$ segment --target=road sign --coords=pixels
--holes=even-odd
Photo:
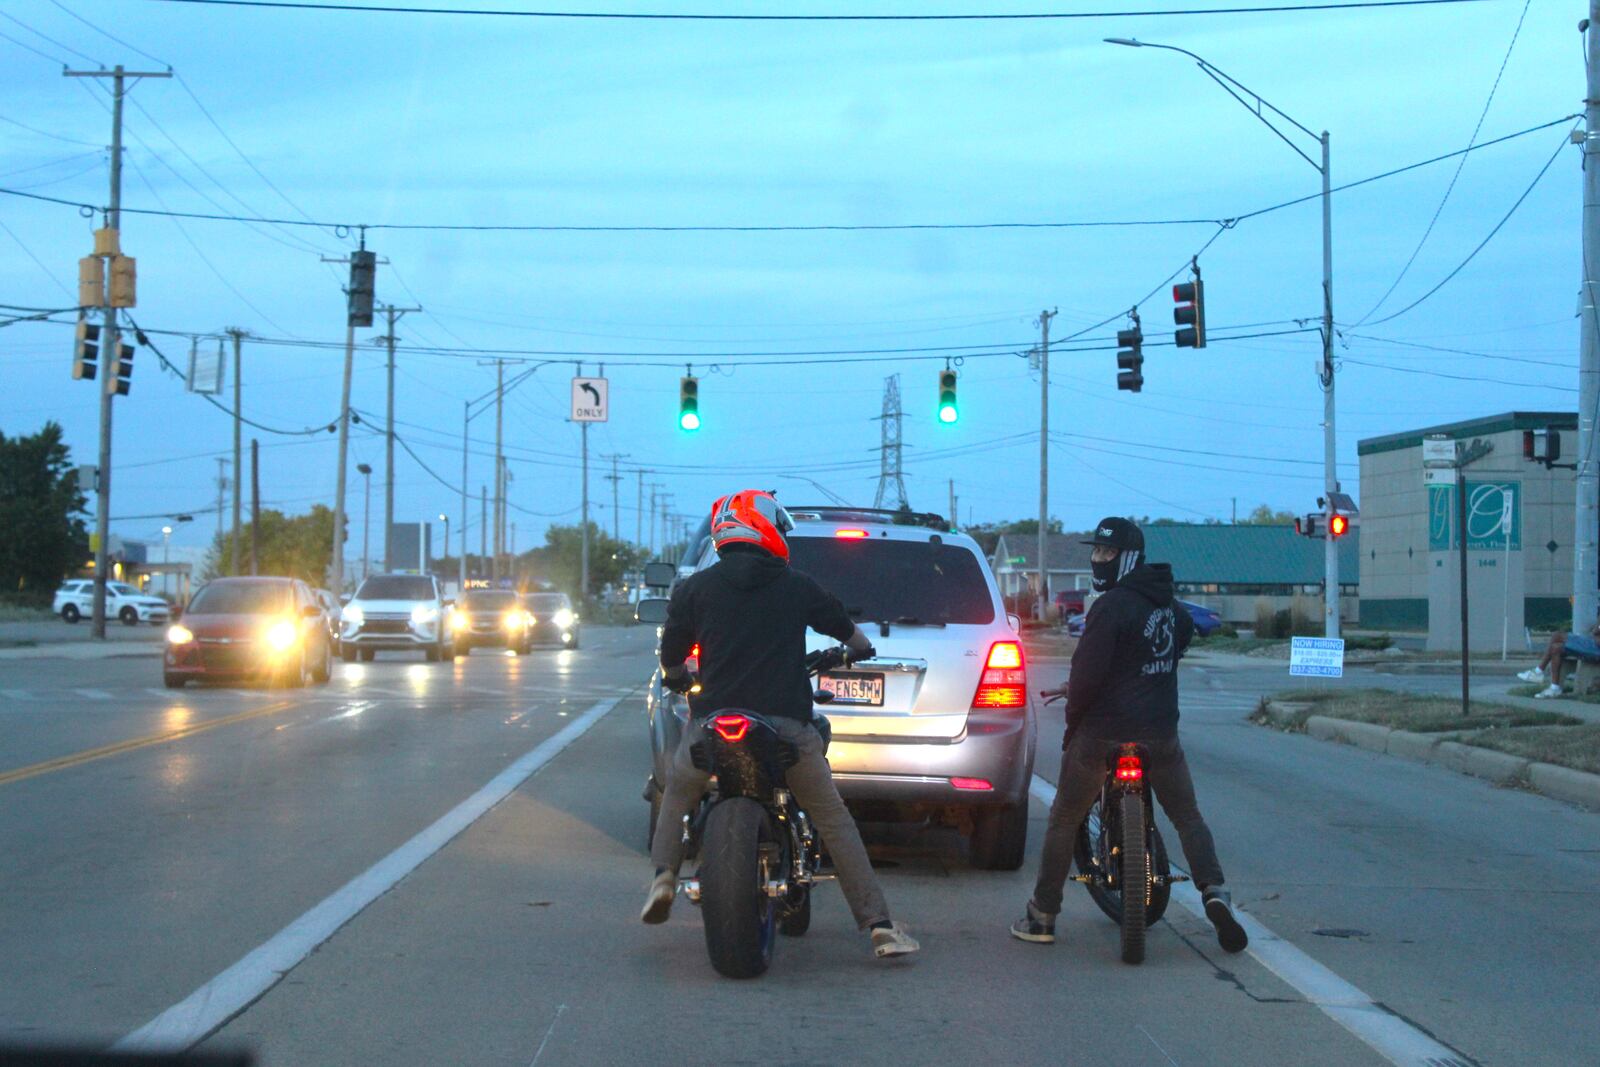
[[[608,422],[608,380],[604,378],[590,377],[574,377],[572,381],[571,420],[578,422]]]
[[[1343,677],[1344,639],[1302,637],[1293,637],[1291,644],[1290,676]]]
[[[1456,442],[1450,439],[1438,438],[1425,438],[1422,442],[1422,458],[1424,467],[1455,467],[1457,460]]]

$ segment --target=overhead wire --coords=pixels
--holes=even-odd
[[[0,114],[0,121],[20,128],[37,135],[68,143],[82,145],[99,149],[104,151],[106,147],[92,142],[68,137],[40,129]]]
[[[147,52],[110,33],[66,6],[58,0],[48,0],[51,4],[71,17],[113,42],[145,58],[171,69],[171,64],[166,61]]]
[[[57,47],[78,57],[88,61],[103,69],[105,65],[103,61],[88,55],[48,35],[8,13],[0,10],[0,18],[4,18],[27,31]]]

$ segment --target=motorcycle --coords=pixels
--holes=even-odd
[[[1170,900],[1170,886],[1190,879],[1171,873],[1164,842],[1154,819],[1154,806],[1146,785],[1144,771],[1149,756],[1146,747],[1134,741],[1118,744],[1107,755],[1107,772],[1098,797],[1078,829],[1073,850],[1077,873],[1072,880],[1083,884],[1100,910],[1121,928],[1121,959],[1127,964],[1140,964],[1145,957],[1145,930],[1162,918]],[[1065,697],[1064,690],[1041,691],[1047,705]]]
[[[689,749],[696,767],[712,775],[710,788],[693,815],[684,817],[682,830],[687,856],[700,855],[696,876],[680,879],[679,890],[703,911],[707,949],[714,969],[730,978],[754,978],[769,969],[778,934],[796,938],[808,932],[811,914],[810,889],[836,876],[821,871],[821,844],[807,816],[785,785],[785,771],[798,759],[795,745],[782,739],[770,720],[752,711],[730,709],[694,722],[689,728],[698,732]],[[809,676],[848,664],[848,652],[841,647],[812,652],[805,663]],[[812,720],[827,747],[830,732],[825,716]],[[827,703],[833,695],[820,690],[814,695],[818,703]]]

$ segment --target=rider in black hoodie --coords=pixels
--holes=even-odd
[[[1247,946],[1247,935],[1234,916],[1211,834],[1200,813],[1186,759],[1178,739],[1178,661],[1193,636],[1194,624],[1187,610],[1175,602],[1171,565],[1145,563],[1143,533],[1131,520],[1104,518],[1089,541],[1094,590],[1103,594],[1092,604],[1071,663],[1062,764],[1045,839],[1038,880],[1024,917],[1010,926],[1013,937],[1036,943],[1051,943],[1077,831],[1101,791],[1109,755],[1119,743],[1138,741],[1147,747],[1146,779],[1177,830],[1184,854],[1224,950],[1237,953]]]

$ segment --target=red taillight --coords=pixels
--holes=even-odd
[[[835,531],[835,537],[845,539],[863,539],[868,537],[868,533],[865,529],[853,528],[843,528]]]
[[[701,654],[701,647],[699,643],[696,643],[691,646],[686,661],[687,670],[698,672],[699,667],[699,658]]]
[[[1118,758],[1115,771],[1115,776],[1118,781],[1132,782],[1141,780],[1143,775],[1142,764],[1138,756],[1126,755]]]
[[[972,706],[976,708],[1022,708],[1027,702],[1025,665],[1020,644],[1013,641],[998,641],[991,646]]]
[[[993,789],[992,783],[985,779],[965,777],[952,777],[949,782],[956,790],[975,791],[989,791]]]
[[[721,715],[713,718],[713,727],[716,733],[725,741],[732,743],[739,743],[746,735],[751,722],[743,715]]]

